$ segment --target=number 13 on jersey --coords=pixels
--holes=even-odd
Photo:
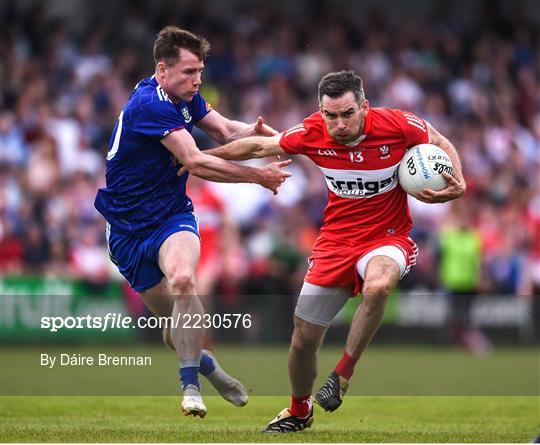
[[[350,160],[351,162],[360,163],[364,160],[362,155],[362,151],[356,150],[358,151],[350,151],[349,154]]]

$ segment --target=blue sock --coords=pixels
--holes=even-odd
[[[203,352],[201,356],[199,371],[203,376],[206,376],[211,373],[215,370],[214,362],[211,357],[207,354]]]
[[[198,388],[201,388],[198,379],[199,366],[188,366],[186,367],[181,367],[179,371],[180,377],[182,384],[182,388],[185,389],[189,384],[194,385]]]

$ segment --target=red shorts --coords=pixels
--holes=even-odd
[[[385,246],[395,246],[404,254],[406,266],[403,276],[415,265],[418,248],[412,239],[407,236],[395,235],[371,242],[358,245],[346,244],[337,241],[333,241],[320,237],[316,241],[312,254],[308,260],[308,270],[305,277],[305,282],[324,287],[353,287],[353,295],[357,295],[361,290],[363,281],[356,269],[357,262],[364,256],[375,249]]]

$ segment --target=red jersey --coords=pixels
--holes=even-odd
[[[325,177],[328,188],[328,203],[324,212],[324,222],[321,232],[321,237],[330,240],[355,244],[373,241],[390,235],[408,235],[412,225],[405,192],[398,185],[397,171],[400,162],[408,148],[415,145],[428,142],[428,133],[425,121],[408,112],[384,108],[371,108],[367,114],[363,134],[356,140],[345,145],[335,141],[328,133],[325,123],[320,112],[315,113],[299,124],[283,133],[280,140],[281,148],[291,154],[302,154],[308,156],[321,170]]]
[[[201,250],[210,250],[218,253],[220,248],[220,235],[223,224],[224,214],[225,209],[224,204],[221,200],[204,181],[200,186],[196,188],[188,186],[189,195],[193,203],[197,217],[199,218],[199,233],[201,237]]]

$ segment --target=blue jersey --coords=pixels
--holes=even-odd
[[[197,92],[191,102],[172,103],[153,76],[138,83],[120,115],[111,137],[106,166],[106,188],[99,189],[95,201],[95,206],[115,230],[139,237],[147,237],[166,219],[176,213],[193,211],[191,200],[187,197],[185,188],[188,175],[177,176],[178,166],[174,166],[174,157],[159,140],[174,130],[185,129],[191,133],[194,124],[205,116],[211,108]]]

